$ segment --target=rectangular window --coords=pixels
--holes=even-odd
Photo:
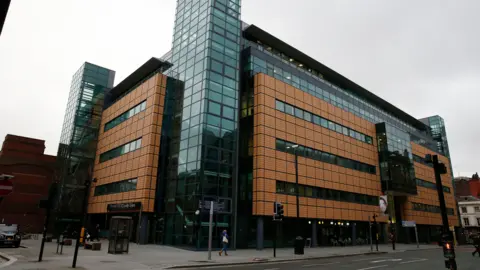
[[[276,149],[287,153],[294,154],[294,150],[298,156],[300,156],[313,159],[317,159],[323,162],[334,164],[341,166],[368,173],[375,174],[376,172],[376,167],[372,165],[367,164],[357,161],[338,156],[307,147],[298,145],[295,151],[292,147],[295,144],[278,139],[276,139]]]
[[[461,207],[462,213],[467,213],[467,208],[465,207]]]
[[[104,132],[109,130],[119,125],[140,112],[145,110],[146,108],[146,100],[144,101],[125,112],[105,124],[104,128]]]
[[[469,219],[467,218],[463,218],[464,224],[464,226],[470,226]]]
[[[276,109],[278,110],[305,120],[309,122],[312,122],[323,127],[347,136],[350,136],[356,139],[369,144],[373,144],[372,137],[363,134],[350,129],[334,122],[321,117],[291,105],[283,102],[279,100],[276,100]]]
[[[101,185],[95,187],[94,196],[98,196],[112,194],[131,191],[136,190],[137,184],[137,180],[135,177],[134,179],[130,179],[112,183]]]
[[[474,212],[480,212],[480,207],[479,206],[475,206],[474,208]]]
[[[285,112],[285,103],[281,102],[283,101],[276,100],[276,109],[282,112]]]
[[[134,150],[140,149],[142,139],[140,138],[136,140],[120,146],[110,150],[101,154],[100,155],[99,159],[100,163],[103,162],[113,159],[129,152],[136,151]]]

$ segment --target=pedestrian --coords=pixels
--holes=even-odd
[[[476,253],[478,253],[480,257],[480,234],[477,234],[472,237],[473,243],[474,248],[475,248],[474,252],[472,252],[472,256],[475,256]]]
[[[229,239],[227,232],[227,230],[223,230],[222,234],[221,238],[222,236],[222,249],[219,253],[219,256],[221,256],[223,252],[225,252],[225,256],[228,256],[227,251],[227,250]]]
[[[98,224],[96,224],[95,228],[94,228],[88,232],[90,236],[90,241],[96,241],[94,240],[100,241],[99,237],[100,231],[100,225]]]

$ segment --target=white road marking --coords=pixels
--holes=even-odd
[[[331,262],[329,263],[324,263],[314,264],[304,265],[301,267],[309,267],[318,266],[322,266],[336,264],[341,263],[339,262]]]
[[[4,258],[8,259],[9,260],[5,262],[1,264],[0,263],[0,268],[3,268],[8,266],[16,262],[17,260],[18,259],[12,256],[9,256],[4,253],[1,253]]]
[[[378,268],[382,267],[386,267],[389,265],[382,265],[378,266],[375,266],[366,268],[358,269],[359,270],[364,270]]]
[[[416,260],[402,262],[399,264],[403,264],[416,262],[425,261],[429,259],[418,259]]]
[[[389,259],[389,257],[376,257],[372,258],[366,258],[362,259],[352,260],[352,262],[364,261],[368,260],[383,259]]]
[[[394,262],[402,261],[402,259],[386,259],[382,260],[373,261],[370,263],[376,263],[389,261]]]

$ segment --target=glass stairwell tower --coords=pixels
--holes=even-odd
[[[173,139],[178,151],[172,149],[167,176],[166,190],[164,206],[165,224],[165,244],[198,248],[205,248],[208,244],[208,210],[200,208],[212,201],[219,206],[216,210],[214,216],[213,247],[219,245],[220,232],[226,229],[229,233],[234,246],[235,214],[236,157],[238,125],[239,70],[241,29],[240,12],[240,0],[178,0],[177,4],[173,43],[170,59],[173,65],[172,70],[184,84],[183,105],[178,137]],[[194,214],[200,209],[200,214]]]

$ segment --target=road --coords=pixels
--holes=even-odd
[[[426,270],[436,270],[445,269],[443,256],[440,250],[435,250],[409,251],[379,255],[370,255],[338,258],[307,260],[285,262],[269,263],[250,265],[235,266],[209,267],[209,269],[247,270],[277,270],[306,269],[304,270],[316,269],[368,270],[384,270],[388,269],[403,270],[413,270],[417,269]],[[457,261],[458,269],[463,270],[480,270],[480,256],[472,257],[471,252],[471,248],[462,248],[457,251]]]

